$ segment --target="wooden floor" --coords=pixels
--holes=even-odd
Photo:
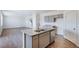
[[[77,48],[77,46],[68,40],[64,38],[62,37],[64,36],[57,35],[56,39],[55,37],[55,42],[48,46],[47,48]]]
[[[20,27],[22,28],[14,28],[4,29],[2,33],[2,36],[0,36],[0,48],[22,48],[23,46],[23,38],[21,30],[26,29],[28,28]]]
[[[11,29],[5,29],[3,32],[3,34],[0,38],[0,48],[22,48],[23,47],[23,43],[22,34],[21,30],[26,29],[28,28],[13,28]],[[63,38],[64,37],[59,35],[55,38],[55,42],[53,43],[49,46],[47,47],[50,48],[76,48],[77,46],[71,42]]]

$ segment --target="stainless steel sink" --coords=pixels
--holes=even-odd
[[[35,32],[40,32],[45,30],[43,29],[39,29],[35,30]]]

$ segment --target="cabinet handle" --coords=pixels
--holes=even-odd
[[[73,30],[76,30],[74,27]]]
[[[34,40],[36,40],[35,38]]]

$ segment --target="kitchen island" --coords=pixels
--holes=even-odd
[[[48,28],[50,29],[45,29],[41,30],[40,28],[40,31],[34,30],[32,29],[22,30],[23,34],[24,44],[24,48],[44,48],[54,41],[54,40],[56,33],[56,29],[54,28]]]

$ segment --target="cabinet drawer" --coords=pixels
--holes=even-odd
[[[43,37],[44,36],[49,35],[49,32],[45,32],[47,33],[43,33],[39,35],[39,37]]]
[[[38,35],[36,35],[31,38],[33,39],[37,39],[38,37]]]
[[[49,43],[49,36],[43,36],[45,37],[40,37],[39,40],[39,48],[42,48],[46,47]]]
[[[49,36],[49,32],[45,32],[47,33],[40,34],[39,39],[39,48],[43,48],[47,46],[49,43],[49,38],[50,40]]]

